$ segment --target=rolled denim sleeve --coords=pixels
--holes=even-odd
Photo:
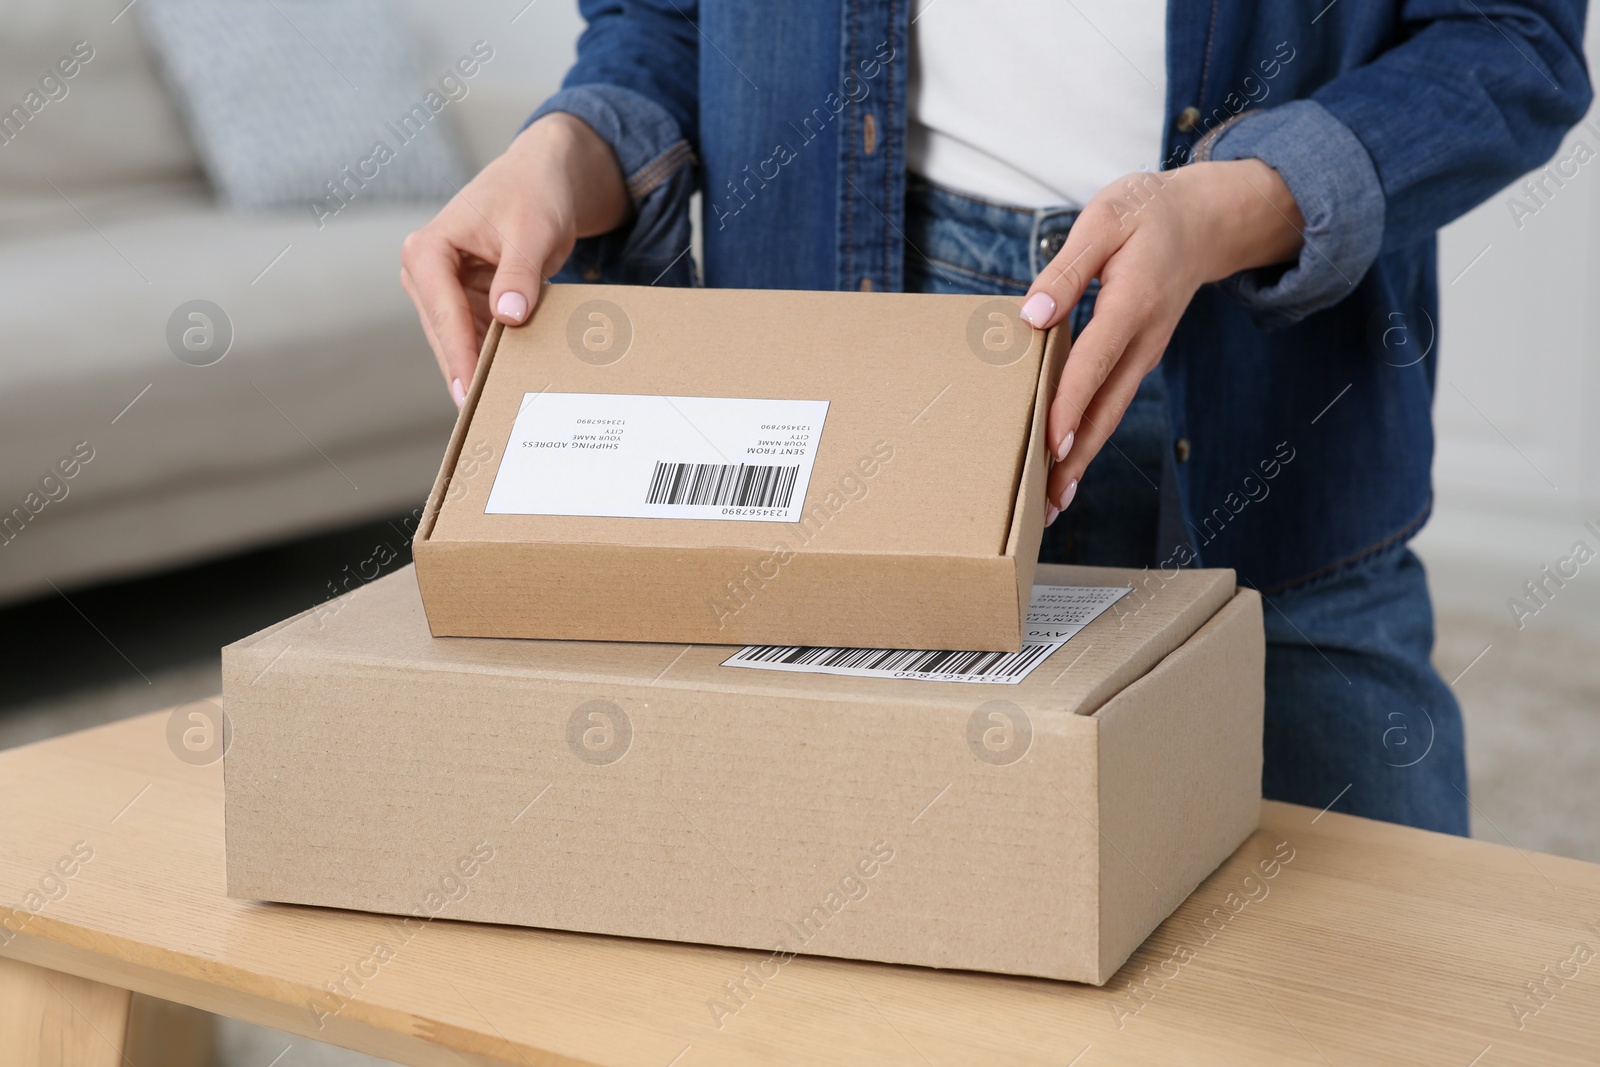
[[[631,222],[611,233],[581,240],[556,280],[685,285],[695,282],[690,243],[689,205],[696,179],[695,145],[698,137],[698,0],[577,0],[586,25],[577,42],[577,61],[564,78],[562,90],[540,107],[528,122],[558,110],[586,122],[611,146],[619,161],[634,210]]]
[[[1352,291],[1376,258],[1384,240],[1385,196],[1371,157],[1352,131],[1314,100],[1298,100],[1272,109],[1247,113],[1220,129],[1196,156],[1217,161],[1257,158],[1277,171],[1293,195],[1304,220],[1304,244],[1297,261],[1286,268],[1279,266],[1242,272],[1225,280],[1222,287],[1247,307],[1255,321],[1264,328],[1287,325],[1334,304]]]
[[[528,120],[529,124],[555,111],[569,114],[586,123],[612,147],[620,166],[634,210],[631,222],[613,232],[580,240],[556,281],[602,281],[611,283],[689,285],[694,283],[693,261],[688,254],[691,236],[688,206],[694,186],[695,155],[675,118],[664,108],[639,92],[616,85],[590,84],[563,89],[541,105]]]
[[[1226,283],[1265,325],[1287,323],[1328,305],[1353,288],[1376,255],[1418,244],[1556,152],[1566,131],[1583,117],[1593,96],[1583,53],[1584,0],[1484,0],[1463,6],[1456,0],[1399,0],[1396,43],[1317,88],[1311,98],[1242,116],[1214,134],[1210,159],[1260,158],[1280,171],[1307,219],[1307,244],[1298,262],[1288,270],[1247,272]]]

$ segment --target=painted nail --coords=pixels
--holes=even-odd
[[[465,393],[460,379],[456,378],[451,381],[450,391],[456,405],[459,409],[464,405],[465,397]]]
[[[522,294],[514,291],[507,291],[502,294],[497,303],[496,308],[497,314],[516,323],[521,323],[528,311],[528,301]]]
[[[1045,526],[1048,527],[1053,524],[1060,512],[1054,505],[1047,505],[1045,522]]]
[[[1060,503],[1060,509],[1065,510],[1072,502],[1079,484],[1077,479],[1072,479],[1068,484],[1062,495]]]
[[[1056,457],[1057,462],[1064,461],[1074,442],[1075,438],[1075,432],[1069,431],[1063,439],[1056,453]]]
[[[1030,297],[1023,305],[1020,311],[1021,317],[1035,327],[1042,329],[1057,310],[1055,302],[1049,294],[1043,292],[1039,292]]]

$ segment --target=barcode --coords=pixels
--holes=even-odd
[[[799,646],[752,646],[744,649],[728,662],[900,673],[932,674],[950,678],[977,676],[1010,677],[1025,674],[1060,646],[1052,643],[1025,646],[1017,652],[943,651],[867,649]]]
[[[646,498],[648,504],[697,505],[784,508],[789,506],[801,466],[729,464],[675,463],[657,461]]]

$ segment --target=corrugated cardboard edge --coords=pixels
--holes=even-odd
[[[478,401],[499,341],[504,331],[504,324],[493,320],[486,334],[472,381],[453,430],[441,466],[429,495],[425,510],[414,537],[413,552],[415,556],[427,541],[435,524],[471,422],[472,414]]]
[[[1020,647],[1022,622],[1026,617],[1042,535],[1050,457],[1048,453],[1047,431],[1048,413],[1071,345],[1070,332],[1063,324],[1047,331],[1027,444],[1014,496],[1014,509],[1004,553],[1014,570],[1018,599],[1018,630],[1016,647]]]
[[[860,613],[857,626],[812,607],[813,622],[804,628],[769,603],[719,619],[710,610],[705,584],[697,584],[694,553],[672,546],[630,546],[628,568],[596,566],[591,545],[584,543],[538,544],[440,541],[429,545],[430,560],[439,565],[437,575],[416,566],[431,633],[437,637],[509,638],[714,645],[781,644],[862,647],[951,648],[1014,651],[1021,645],[1021,622],[1004,595],[1016,577],[1008,561],[997,558],[934,557],[932,561],[907,555],[856,553],[846,557],[797,556],[784,568],[790,583],[812,586],[818,600],[836,596],[859,597],[874,610]],[[507,592],[469,583],[461,572],[476,570],[486,575],[531,573],[539,565],[582,578],[580,582],[553,583],[537,593],[542,615],[525,620],[512,635],[503,626]],[[894,586],[935,589],[941,594],[923,611],[899,617],[879,605],[893,600]],[[722,550],[730,574],[758,569],[770,554],[760,549]],[[585,599],[632,604],[646,610],[588,618],[585,625],[577,625]],[[676,605],[680,608],[667,641],[656,622]],[[986,635],[982,641],[970,640],[974,625]]]
[[[1197,633],[1097,712],[1100,792],[1098,814],[1101,848],[1099,971],[1093,983],[1105,985],[1149,935],[1260,825],[1265,650],[1260,596],[1242,588]],[[1143,870],[1162,871],[1159,884],[1153,884]]]
[[[460,411],[413,540],[413,559],[417,569],[418,583],[425,605],[429,600],[433,585],[428,576],[437,551],[430,538],[471,424],[471,418],[484,386],[489,368],[504,330],[504,324],[494,320],[487,331],[470,387]]]
[[[1154,638],[1151,647],[1140,650],[1140,654],[1125,661],[1103,678],[1100,683],[1087,693],[1075,709],[1078,714],[1094,716],[1106,702],[1113,699],[1158,666],[1166,657],[1189,641],[1236,596],[1236,574],[1231,568],[1187,572],[1211,575],[1213,584],[1193,596]],[[1166,576],[1161,570],[1150,569],[1128,595],[1110,610],[1118,619],[1144,610],[1147,604],[1160,597]],[[1149,589],[1152,582],[1157,583],[1154,590]]]

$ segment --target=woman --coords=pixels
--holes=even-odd
[[[719,286],[982,292],[1020,296],[1023,318],[1041,330],[1066,321],[1076,337],[1048,423],[1053,454],[1044,561],[1133,566],[1227,566],[1264,594],[1268,648],[1264,791],[1270,797],[1465,835],[1469,831],[1462,722],[1453,694],[1431,666],[1432,616],[1424,573],[1406,544],[1429,514],[1437,230],[1548,157],[1591,100],[1582,50],[1582,0],[1414,0],[1296,5],[1234,0],[920,0],[836,0],[778,5],[722,0],[579,0],[588,22],[572,72],[507,151],[405,243],[402,278],[458,404],[488,321],[524,322],[545,278],[691,285],[689,196],[703,190],[704,284]]]

